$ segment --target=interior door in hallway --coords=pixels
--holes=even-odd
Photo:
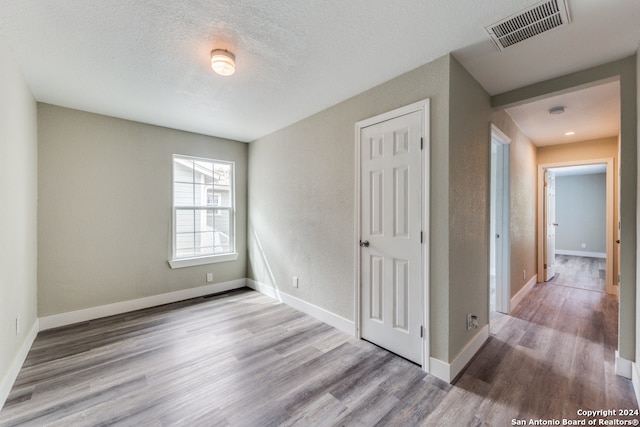
[[[421,153],[422,123],[422,112],[416,111],[365,127],[360,130],[361,236],[360,270],[361,288],[361,334],[363,338],[417,363],[422,365],[422,343],[421,332],[422,322],[422,244],[421,240],[422,224],[422,157]]]
[[[555,205],[555,176],[553,172],[545,169],[545,176],[544,180],[545,186],[545,234],[546,238],[545,247],[545,282],[550,280],[556,275],[555,264],[555,245],[555,237],[557,222],[556,224]]]

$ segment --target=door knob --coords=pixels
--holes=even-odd
[[[369,241],[365,240],[360,240],[359,244],[361,248],[362,247],[369,247]]]

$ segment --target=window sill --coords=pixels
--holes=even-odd
[[[222,262],[235,261],[238,257],[238,253],[229,253],[231,254],[226,254],[209,256],[192,258],[177,259],[173,259],[168,261],[171,268],[174,269],[194,266],[217,263]]]

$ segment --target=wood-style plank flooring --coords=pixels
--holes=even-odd
[[[556,276],[551,280],[555,284],[601,292],[605,292],[606,280],[606,260],[600,258],[584,257],[565,255],[556,255],[555,259],[556,267]]]
[[[613,371],[617,324],[617,302],[605,294],[539,283],[510,316],[498,317],[492,326],[495,332],[454,386],[423,373],[418,366],[364,341],[358,341],[304,314],[251,290],[244,290],[157,307],[39,333],[0,416],[0,426],[90,426],[113,425],[138,426],[319,426],[414,426],[507,426],[515,418],[577,418],[576,409],[637,408],[631,382],[616,376]]]

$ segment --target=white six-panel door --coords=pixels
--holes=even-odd
[[[361,188],[360,225],[361,337],[417,363],[422,365],[422,340],[421,336],[422,316],[422,245],[421,241],[422,221],[422,164],[421,145],[423,112],[417,111],[365,127],[360,130],[360,182]]]

